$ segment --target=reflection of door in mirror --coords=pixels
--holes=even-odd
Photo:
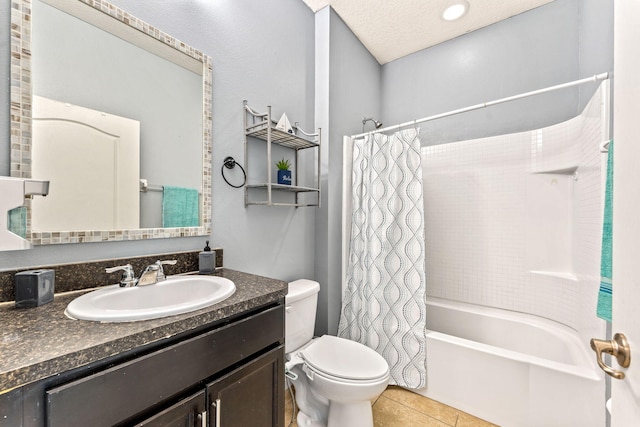
[[[32,150],[32,177],[46,177],[52,183],[49,197],[33,199],[32,226],[33,231],[73,231],[98,229],[106,230],[139,228],[140,206],[139,189],[140,125],[138,121],[56,101],[34,95],[33,110],[33,132],[47,137],[34,140]]]

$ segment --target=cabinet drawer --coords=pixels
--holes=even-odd
[[[125,421],[230,366],[275,343],[284,341],[284,311],[282,305],[260,313],[122,364],[47,391],[47,425],[53,427],[94,426],[112,426]]]

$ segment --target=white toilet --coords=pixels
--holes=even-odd
[[[286,305],[285,349],[287,360],[286,367],[287,377],[291,379],[295,388],[298,410],[297,422],[299,427],[345,427],[350,426],[373,427],[371,403],[385,390],[389,380],[389,371],[388,364],[380,354],[362,344],[342,338],[326,335],[319,338],[313,338],[319,283],[303,279],[289,283]]]

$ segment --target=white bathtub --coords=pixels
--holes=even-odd
[[[416,392],[504,427],[601,427],[605,425],[605,394],[604,375],[597,367],[594,355],[573,329],[553,321],[525,314],[434,298],[430,298],[427,305],[427,387]]]

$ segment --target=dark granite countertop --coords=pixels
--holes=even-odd
[[[116,323],[103,323],[70,319],[64,315],[64,310],[69,302],[87,291],[81,291],[56,294],[53,302],[36,308],[16,309],[14,302],[0,303],[0,394],[15,388],[130,350],[171,337],[278,300],[287,294],[287,283],[282,281],[222,268],[217,274],[231,280],[236,284],[236,292],[226,300],[206,308],[180,315],[144,321]]]

